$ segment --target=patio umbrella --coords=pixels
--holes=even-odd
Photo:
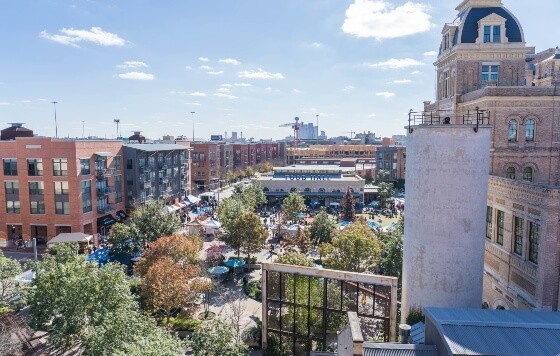
[[[230,270],[226,267],[222,266],[216,266],[214,267],[208,268],[208,272],[213,275],[221,275],[228,272]]]
[[[380,225],[374,221],[370,221],[369,223],[368,221],[368,226],[373,229],[377,229]]]
[[[369,203],[368,206],[369,207],[375,208],[378,207],[379,204],[377,203],[379,202],[373,201]]]
[[[223,264],[228,267],[234,267],[232,268],[240,267],[245,265],[245,261],[240,259],[230,259]]]

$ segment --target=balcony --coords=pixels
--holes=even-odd
[[[114,175],[115,171],[114,169],[110,169],[105,168],[101,169],[96,169],[95,173],[97,181],[98,180],[103,180],[108,177],[110,177]]]
[[[97,188],[96,191],[98,196],[104,196],[115,192],[109,187],[103,187],[101,188]]]
[[[167,169],[168,167],[167,163],[164,163],[160,162],[156,165],[159,167],[157,168],[161,170],[163,169]]]
[[[169,178],[165,177],[166,178],[160,178],[160,184],[167,184],[169,182]]]
[[[151,188],[151,182],[149,181],[144,181],[142,184],[144,189],[148,189]]]
[[[139,166],[139,171],[145,173],[149,173],[150,171],[150,167],[147,165],[142,165],[144,166]]]
[[[181,158],[180,161],[181,164],[188,164],[189,162],[190,161],[186,158]]]
[[[98,206],[97,208],[97,212],[100,214],[105,214],[110,212],[114,210],[115,210],[115,208],[113,204],[109,204],[105,206]]]

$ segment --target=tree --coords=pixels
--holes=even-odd
[[[313,261],[304,254],[302,253],[296,252],[292,252],[290,251],[278,257],[275,262],[277,263],[293,265],[309,267],[313,267]]]
[[[331,220],[329,216],[323,207],[320,212],[316,216],[309,229],[310,237],[314,244],[318,245],[322,243],[330,242],[335,231],[335,223]]]
[[[99,269],[96,264],[85,261],[85,257],[76,255],[76,245],[59,244],[56,249],[56,254],[43,256],[43,260],[34,265],[33,269],[36,274],[28,293],[30,325],[34,330],[48,330],[47,338],[49,345],[61,353],[76,347],[82,349],[84,355],[134,354],[163,355],[173,355],[182,351],[182,345],[178,340],[164,333],[148,319],[139,312],[137,304],[132,296],[126,276],[121,266],[116,264],[109,264]],[[128,349],[140,343],[147,352],[127,353]]]
[[[364,180],[365,178],[365,184],[368,185],[373,183],[374,179],[370,170],[368,170],[365,175]]]
[[[233,196],[221,201],[218,211],[218,216],[223,228],[226,230],[231,229],[231,225],[234,219],[240,215],[250,212],[247,206],[243,203],[241,199],[237,199]]]
[[[348,187],[346,192],[342,200],[342,216],[343,220],[352,222],[354,221],[356,217],[355,208],[355,200],[353,196],[352,197],[352,192],[350,187]]]
[[[226,173],[226,180],[230,183],[235,182],[235,181],[237,177],[236,177],[235,173],[230,170],[229,169]]]
[[[390,172],[386,170],[380,170],[378,174],[378,180],[379,178],[378,187],[378,193],[381,198],[383,207],[387,207],[387,203],[394,194],[394,188],[393,183],[388,182],[390,176]]]
[[[266,197],[263,189],[261,184],[257,182],[254,182],[248,186],[242,185],[238,185],[235,189],[232,198],[237,200],[241,202],[248,210],[254,212],[258,207],[266,202]]]
[[[19,283],[16,279],[16,277],[22,274],[22,269],[19,263],[15,260],[4,256],[0,249],[0,306],[13,304],[15,299],[21,292]]]
[[[250,355],[246,345],[234,343],[234,336],[232,331],[226,323],[218,319],[202,324],[193,334],[189,344],[195,356],[241,356]]]
[[[253,177],[254,175],[254,170],[252,166],[246,166],[245,169],[245,175],[248,177]]]
[[[258,172],[260,173],[264,173],[269,172],[273,170],[273,166],[272,163],[268,162],[266,162],[262,164],[258,167]]]
[[[235,217],[228,225],[224,226],[225,232],[220,238],[223,241],[236,251],[237,256],[238,258],[241,252],[245,253],[248,255],[261,251],[268,235],[266,229],[264,228],[260,219],[257,215],[251,212],[246,212]]]
[[[284,247],[288,250],[295,250],[297,248],[298,251],[304,254],[308,253],[312,243],[311,239],[309,238],[309,234],[307,230],[301,228],[301,226],[298,226],[295,236],[289,235],[283,240]]]
[[[182,309],[194,301],[201,291],[200,286],[194,278],[200,275],[201,270],[197,265],[184,265],[175,261],[170,257],[166,256],[155,261],[147,270],[141,282],[141,294],[145,298],[148,309],[151,313],[166,319],[166,325],[174,311]]]
[[[297,214],[298,214],[306,210],[305,200],[302,195],[297,192],[290,192],[284,200],[282,204],[282,212],[284,219],[289,221],[293,221],[297,220]]]
[[[377,267],[376,272],[383,275],[399,277],[399,283],[401,282],[403,255],[403,229],[398,225],[395,229],[389,232],[384,232],[382,231],[378,233],[378,237],[381,244],[381,251],[379,263]]]
[[[135,267],[135,271],[141,276],[144,276],[152,265],[163,258],[170,258],[173,262],[185,267],[192,266],[198,266],[200,262],[200,257],[199,252],[202,247],[202,242],[200,238],[195,236],[188,236],[181,234],[173,234],[175,235],[163,237],[151,243],[143,253],[141,258]]]
[[[115,223],[112,227],[107,241],[111,243],[110,251],[112,255],[125,255],[131,257],[140,254],[145,247],[144,242],[135,237],[139,235],[134,224],[127,225],[120,223]]]
[[[360,272],[373,271],[379,260],[381,252],[381,246],[379,241],[375,236],[370,227],[363,220],[359,220],[351,224],[341,231],[332,239],[331,243],[325,243],[320,246],[322,256],[325,256],[324,263],[324,267],[335,269],[354,272]]]

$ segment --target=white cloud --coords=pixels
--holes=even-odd
[[[407,79],[404,79],[400,80],[395,80],[390,83],[399,84],[404,84],[411,83],[411,80]]]
[[[212,75],[221,75],[225,72],[222,70],[218,71],[208,71],[207,74]]]
[[[231,90],[227,87],[220,87],[222,88],[218,88],[216,91],[218,92],[225,93],[227,94],[231,92]]]
[[[318,42],[313,42],[312,44],[311,42],[311,47],[318,49],[322,48],[323,46],[323,44]]]
[[[48,99],[42,98],[37,99],[42,102],[48,102]]]
[[[204,62],[208,62],[209,60],[209,58],[205,57],[198,57],[198,60]]]
[[[285,78],[281,73],[277,73],[267,72],[260,68],[258,70],[244,71],[238,72],[238,76],[242,78],[253,79],[285,79]]]
[[[200,92],[193,92],[189,94],[191,96],[200,97],[204,97],[208,96],[204,93]]]
[[[185,66],[186,71],[187,70],[191,70],[193,68],[190,66]]]
[[[241,64],[241,62],[235,59],[231,58],[227,58],[225,59],[219,59],[219,63],[228,64],[236,66]]]
[[[189,93],[184,91],[170,91],[169,94],[174,95],[189,95]]]
[[[292,89],[292,91],[291,92],[295,94],[303,93],[302,92],[302,91],[298,89]]]
[[[390,98],[395,96],[395,93],[389,92],[379,92],[374,95],[379,96],[385,98]]]
[[[226,84],[222,84],[219,86],[229,88],[233,87],[233,85],[228,83],[224,83]]]
[[[251,87],[252,85],[253,84],[245,83],[234,83],[233,85],[236,87]]]
[[[153,74],[146,73],[142,72],[130,72],[126,73],[122,73],[117,76],[122,79],[135,80],[142,80],[146,81],[148,80],[152,80],[155,78]]]
[[[213,68],[211,66],[205,65],[201,65],[199,68],[199,69],[209,71],[207,70],[212,70]]]
[[[118,68],[124,69],[141,68],[146,68],[150,67],[145,63],[140,61],[126,61],[116,66]]]
[[[11,104],[7,102],[0,102],[0,106],[7,106]]]
[[[214,96],[219,97],[231,99],[236,99],[239,97],[232,95],[219,92],[218,92],[214,94]]]
[[[420,73],[420,71],[416,70],[410,73],[413,75],[421,74]]]
[[[423,53],[423,55],[426,57],[434,57],[438,55],[438,52],[434,51],[428,51]]]
[[[348,85],[344,87],[343,90],[343,91],[348,92],[352,91],[356,88],[355,87],[351,85]]]
[[[372,114],[368,115],[368,117],[372,118],[378,116],[375,114]]]
[[[425,64],[417,60],[410,58],[398,59],[392,58],[388,60],[376,63],[365,63],[366,66],[377,68],[390,69],[398,69],[411,67],[416,66],[421,66],[425,65]]]
[[[125,45],[127,42],[116,34],[104,31],[99,27],[93,27],[88,30],[83,30],[71,28],[64,28],[59,32],[62,34],[50,34],[44,29],[39,35],[40,37],[60,44],[73,46],[74,47],[79,47],[78,43],[83,42],[90,42],[98,45],[107,46],[114,46],[121,47]]]
[[[201,106],[201,104],[197,102],[189,102],[184,104],[187,104],[185,105],[197,106]]]
[[[419,3],[407,2],[400,6],[395,7],[391,3],[380,0],[355,0],[346,11],[346,17],[344,23],[341,28],[343,32],[361,38],[374,38],[378,40],[396,38],[424,32],[428,31],[432,25],[430,21],[431,16],[427,12],[427,6]]]

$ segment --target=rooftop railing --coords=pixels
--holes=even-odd
[[[470,126],[474,125],[474,131],[477,133],[480,125],[489,125],[490,121],[490,111],[486,110],[482,110],[477,107],[475,110],[467,110],[466,112],[460,113],[453,112],[446,110],[438,110],[417,112],[409,110],[408,127],[409,134],[413,132],[413,127],[421,125],[470,125]]]

